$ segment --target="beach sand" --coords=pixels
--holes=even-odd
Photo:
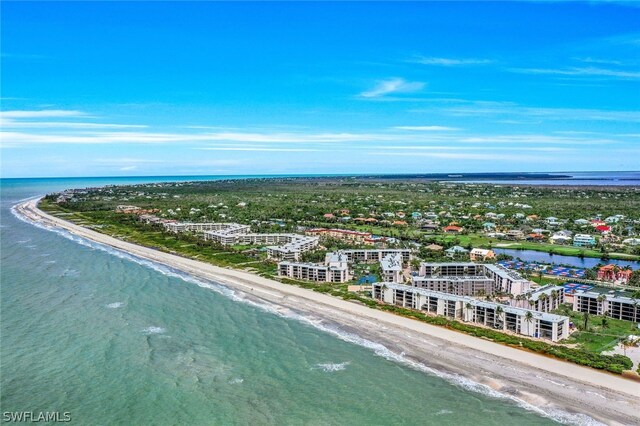
[[[618,425],[640,424],[640,383],[623,377],[506,346],[426,323],[369,308],[363,305],[261,277],[247,272],[223,268],[123,241],[68,222],[45,213],[37,208],[37,200],[30,200],[16,207],[16,213],[46,226],[62,228],[76,235],[185,272],[191,275],[225,285],[248,299],[258,299],[298,313],[328,331],[337,329],[350,334],[356,339],[364,339],[382,345],[395,354],[434,374],[445,375],[447,379],[469,384],[468,380],[534,407],[556,418],[563,417],[572,423],[591,424],[589,417],[605,424]]]

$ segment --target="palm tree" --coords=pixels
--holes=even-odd
[[[526,323],[528,324],[527,328],[527,332],[529,331],[530,325],[533,320],[533,314],[531,311],[527,311],[524,318]]]
[[[606,300],[606,295],[604,294],[600,294],[596,299],[598,303],[599,306],[597,307],[603,307],[602,303]]]
[[[504,312],[503,308],[501,306],[497,306],[495,310],[494,325],[495,328],[496,326],[496,320],[498,320],[498,322],[502,323],[501,318]]]
[[[588,324],[590,317],[590,315],[588,311],[585,311],[583,314],[583,320],[584,324],[583,329],[586,331],[588,328]]]
[[[465,306],[466,310],[467,308],[467,313],[473,309],[473,305],[469,302],[467,302]]]

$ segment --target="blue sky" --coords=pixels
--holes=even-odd
[[[640,158],[640,9],[633,2],[415,3],[255,3],[3,2],[1,21],[1,171],[2,177],[227,174],[457,172],[600,170],[639,170]]]

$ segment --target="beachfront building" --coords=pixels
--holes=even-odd
[[[406,264],[410,262],[412,256],[411,253],[411,249],[347,249],[342,251],[348,258],[349,263],[358,262],[358,263],[371,262],[379,262],[387,256],[399,254],[402,258],[402,262]]]
[[[381,273],[383,280],[386,281],[398,283],[402,283],[404,281],[402,273],[402,266],[403,262],[402,257],[400,253],[393,254],[389,254],[380,261]]]
[[[573,310],[579,312],[587,312],[594,315],[605,315],[617,319],[635,322],[640,322],[640,301],[632,298],[615,294],[607,294],[591,291],[577,291],[573,294],[574,298]]]
[[[448,279],[459,278],[446,283],[448,290],[440,290],[456,294],[471,295],[478,294],[479,291],[483,291],[487,294],[502,292],[517,295],[528,292],[530,288],[531,282],[523,278],[517,273],[499,265],[489,264],[478,264],[471,262],[437,263],[421,262],[418,276],[413,277],[412,281],[416,286],[426,288],[432,286],[442,289],[442,282],[432,281],[427,279],[443,278]]]
[[[247,233],[251,228],[247,225],[243,225],[235,223],[228,223],[224,224],[212,224],[215,225],[224,225],[219,227],[215,230],[204,231],[204,239],[224,245],[232,245],[236,244],[249,245],[267,245],[267,254],[269,258],[274,259],[298,261],[301,253],[309,250],[318,245],[319,239],[315,237],[289,233],[281,233],[263,234]]]
[[[596,245],[596,241],[595,237],[592,236],[587,234],[576,234],[573,238],[573,245],[577,247],[589,247],[594,246]]]
[[[473,248],[469,253],[471,262],[472,261],[484,261],[492,259],[495,259],[496,256],[494,251],[489,249],[475,248]]]
[[[525,279],[519,274],[500,265],[488,264],[484,265],[485,270],[485,275],[493,280],[495,285],[495,290],[508,294],[519,295],[530,291],[531,285],[531,281]]]
[[[523,294],[520,300],[512,299],[511,302],[512,306],[519,306],[541,312],[549,312],[559,308],[559,306],[565,302],[565,294],[563,286],[543,286],[531,292]]]
[[[203,223],[181,222],[171,222],[169,223],[165,223],[164,226],[167,231],[175,233],[186,232],[201,232],[219,230],[227,229],[231,225],[236,225],[238,224],[224,223]],[[244,225],[240,225],[246,227],[247,231],[250,226]]]
[[[484,276],[456,276],[438,277],[412,276],[411,283],[413,287],[434,291],[441,292],[463,296],[479,296],[494,293],[494,284],[492,280]]]
[[[288,261],[282,261],[278,263],[278,275],[302,280],[322,282],[344,283],[351,280],[348,267],[347,257],[342,252],[336,252],[326,257],[325,264],[303,263]]]
[[[498,303],[478,300],[468,297],[438,292],[390,282],[379,282],[373,284],[372,295],[375,299],[391,304],[402,307],[426,312],[479,325],[532,337],[550,340],[555,342],[566,338],[569,334],[569,317],[503,305]]]
[[[236,239],[237,235],[249,233],[250,226],[236,223],[221,223],[219,227],[216,230],[204,231],[203,238],[208,241],[212,241],[219,244],[226,245],[231,245],[236,244]]]

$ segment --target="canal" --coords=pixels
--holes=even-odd
[[[591,268],[595,266],[599,263],[606,264],[614,264],[622,267],[629,266],[635,270],[640,269],[640,262],[636,261],[611,259],[606,261],[596,258],[590,258],[588,257],[582,258],[575,256],[567,256],[531,250],[522,250],[498,248],[492,250],[498,254],[506,254],[526,261],[547,264],[553,263],[574,266],[580,268]]]

